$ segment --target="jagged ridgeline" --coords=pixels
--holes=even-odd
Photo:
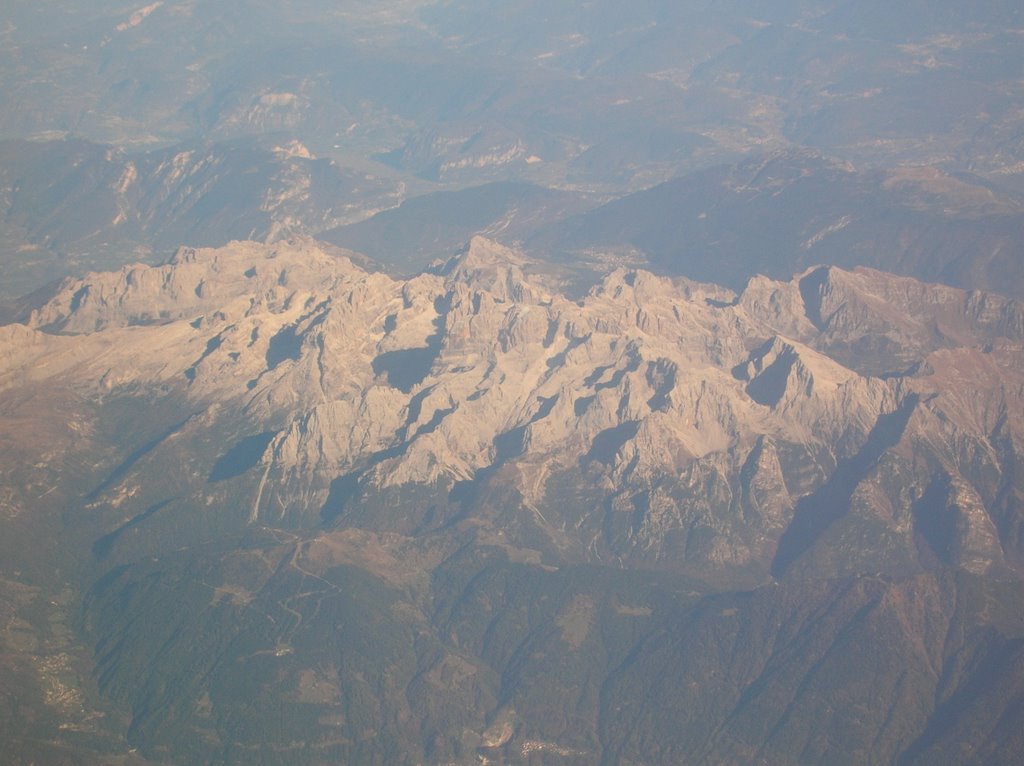
[[[9,548],[35,528],[60,530],[47,544],[79,586],[80,636],[92,652],[95,703],[124,717],[123,737],[149,759],[178,763],[532,763],[542,764],[815,763],[1013,763],[1024,746],[1024,622],[1021,445],[1024,387],[1024,308],[1012,301],[862,269],[814,268],[783,282],[754,277],[741,292],[619,268],[579,299],[564,296],[551,270],[479,236],[457,257],[408,280],[370,272],[309,240],[180,251],[171,263],[70,280],[23,322],[1,327],[0,428],[14,458],[3,466]]]

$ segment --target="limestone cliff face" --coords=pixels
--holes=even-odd
[[[567,299],[522,255],[479,237],[451,263],[405,281],[369,272],[305,239],[265,245],[239,242],[217,250],[183,250],[165,267],[134,266],[69,282],[23,326],[2,327],[0,396],[13,403],[27,387],[72,389],[97,412],[124,397],[176,397],[192,414],[173,438],[205,445],[186,461],[180,478],[187,503],[249,523],[274,527],[356,526],[379,531],[426,532],[449,524],[556,561],[614,561],[697,572],[718,568],[758,577],[820,567],[833,574],[890,567],[920,568],[937,559],[979,572],[1021,563],[1020,480],[1011,469],[1020,453],[1023,311],[1013,302],[862,270],[815,269],[784,283],[756,277],[742,294],[638,271],[614,270],[581,301]],[[141,510],[160,500],[141,462],[114,472],[89,502],[120,501]]]

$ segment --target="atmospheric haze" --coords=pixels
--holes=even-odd
[[[386,764],[419,765],[1020,764],[1024,751],[1024,13],[1009,0],[646,2],[486,0],[139,0],[10,0],[0,12],[0,688],[0,731],[5,763],[118,766]]]

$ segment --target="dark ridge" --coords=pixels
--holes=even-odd
[[[439,316],[435,321],[435,325],[440,333],[443,333],[443,324],[446,314],[451,310],[452,299],[452,295],[436,296],[432,305]]]
[[[433,433],[444,419],[444,418],[453,413],[457,410],[457,406],[453,406],[449,408],[435,410],[429,421],[421,426],[411,438],[414,440],[422,435]]]
[[[774,339],[769,339],[752,351],[746,361],[740,362],[731,369],[731,373],[736,380],[745,381],[750,381],[751,379],[748,369],[750,363],[760,361],[770,351],[774,343]]]
[[[748,395],[756,402],[765,406],[773,407],[781,400],[785,393],[790,374],[797,360],[795,352],[787,348],[779,354],[775,361],[751,380],[745,389]]]
[[[913,363],[904,370],[889,371],[880,373],[877,377],[882,380],[896,379],[921,375],[929,375],[934,373],[933,367],[926,361],[922,360]]]
[[[298,360],[301,355],[302,336],[297,333],[296,325],[289,325],[277,332],[270,340],[266,354],[266,362],[269,369],[273,369],[286,360]]]
[[[218,482],[237,477],[245,473],[257,465],[269,444],[278,433],[269,431],[241,439],[216,461],[207,480],[211,482]]]
[[[730,301],[722,301],[706,297],[705,302],[709,307],[721,309],[738,306],[740,300],[739,295]]]
[[[103,559],[108,556],[114,544],[121,535],[128,530],[138,525],[173,502],[172,498],[153,505],[110,533],[98,539],[92,547],[92,554],[98,559]]]
[[[828,280],[829,272],[829,267],[825,266],[813,270],[799,281],[799,289],[805,308],[805,314],[810,322],[820,331],[824,332],[825,328],[821,311],[821,307],[824,288]]]
[[[625,375],[634,372],[639,369],[642,362],[640,355],[635,348],[630,348],[627,354],[627,363],[625,367],[616,370],[608,381],[601,383],[597,383],[593,386],[595,391],[597,391],[607,388],[615,388],[619,386]],[[610,369],[606,366],[604,370]],[[593,380],[598,380],[600,376]]]
[[[554,396],[540,399],[540,406],[535,414],[531,418],[529,422],[530,424],[535,423],[549,415],[557,403],[559,397],[558,393]]]
[[[630,397],[628,392],[623,392],[620,396],[618,405],[616,409],[616,417],[620,419],[620,420],[625,418],[628,412],[629,407]]]
[[[793,520],[782,535],[771,568],[773,577],[781,577],[796,560],[813,546],[832,524],[842,518],[849,510],[850,498],[858,485],[874,467],[885,451],[898,443],[919,401],[918,395],[910,395],[895,412],[880,416],[860,451],[852,457],[840,462],[826,483],[810,495],[799,501],[796,507]]]
[[[630,520],[631,534],[635,534],[641,527],[644,519],[650,510],[651,500],[650,490],[644,490],[632,496],[630,500],[633,507]]]
[[[148,315],[139,315],[130,317],[127,322],[127,326],[132,327],[143,327],[156,325],[170,321],[171,317],[171,313],[166,310],[160,310],[156,316]]]
[[[548,416],[556,404],[559,398],[557,394],[551,397],[540,399],[540,406],[537,411],[526,424],[517,427],[496,436],[493,443],[495,448],[495,460],[492,468],[496,469],[506,462],[521,455],[525,449],[525,440],[527,428],[532,424]]]
[[[334,479],[330,484],[328,497],[321,509],[321,521],[328,525],[342,515],[349,501],[358,491],[361,472],[353,471]]]
[[[546,365],[548,369],[554,369],[563,365],[566,359],[566,352],[563,351],[553,356],[546,361]]]
[[[492,464],[480,470],[470,479],[456,482],[449,493],[449,501],[461,504],[464,514],[477,499],[481,490],[495,473],[508,461],[520,456],[525,449],[525,439],[528,426],[548,416],[560,397],[556,395],[545,399],[540,399],[540,406],[537,411],[526,424],[514,428],[495,437],[493,443],[495,450],[495,458]]]
[[[567,345],[565,350],[555,355],[547,360],[546,364],[549,369],[553,369],[564,364],[566,358],[568,353],[577,347],[585,343],[589,340],[590,334],[581,338],[572,338]]]
[[[522,425],[496,436],[493,442],[495,449],[495,467],[521,455],[525,448],[526,425]]]
[[[354,470],[331,481],[328,497],[321,509],[320,516],[325,525],[336,521],[345,510],[350,499],[357,493],[362,476],[378,464],[386,460],[404,455],[413,441],[420,436],[434,432],[443,419],[457,410],[458,404],[449,408],[435,410],[430,420],[421,426],[412,437],[408,439],[408,430],[414,420],[418,417],[422,407],[422,403],[430,390],[417,393],[409,407],[409,415],[403,429],[400,443],[376,452],[369,456],[364,466],[358,470]]]
[[[199,359],[190,366],[184,373],[186,377],[190,382],[194,380],[196,376],[198,366],[222,345],[222,337],[219,335],[209,340],[204,350]]]
[[[766,436],[760,435],[745,459],[740,471],[739,476],[744,512],[746,511],[751,492],[751,482],[756,474],[758,466],[765,449]]]
[[[956,512],[949,504],[950,477],[945,472],[932,480],[919,500],[913,505],[912,512],[919,546],[926,545],[928,551],[944,565],[950,566],[954,565],[956,538]]]
[[[108,589],[113,585],[131,568],[129,564],[122,564],[115,567],[100,577],[89,590],[89,597],[95,597],[103,596]],[[105,647],[101,643],[96,649],[101,650]]]
[[[944,737],[961,725],[965,717],[965,711],[975,711],[979,702],[984,702],[986,696],[1007,685],[1007,667],[1020,667],[1024,660],[1024,639],[992,635],[982,644],[977,656],[971,658],[973,667],[967,682],[940,704],[930,718],[923,734],[906,749],[895,762],[899,766],[911,766],[911,764],[936,762],[934,758],[943,751],[941,745]],[[1018,696],[1016,703],[1010,706],[1004,716],[1007,723],[1019,725],[1021,706]],[[932,758],[926,757],[931,748],[938,748],[931,753]]]
[[[590,449],[579,461],[584,468],[592,462],[596,461],[606,465],[611,465],[616,454],[623,445],[636,436],[640,425],[640,421],[627,421],[616,426],[602,431],[595,436]]]
[[[404,393],[410,393],[412,389],[427,377],[442,348],[446,324],[446,316],[451,306],[451,296],[438,296],[434,302],[434,307],[439,316],[434,320],[435,332],[426,339],[426,345],[422,347],[385,352],[377,356],[371,363],[375,375],[385,374],[389,385],[400,390]]]
[[[328,497],[321,509],[321,520],[325,525],[333,522],[342,515],[348,504],[358,491],[361,478],[376,465],[386,460],[403,455],[407,450],[411,442],[403,442],[377,452],[369,457],[365,466],[361,469],[351,471],[333,480],[330,485]],[[442,419],[453,410],[436,412],[432,421],[424,426],[416,435],[435,429]]]
[[[557,335],[560,324],[558,319],[549,319],[548,328],[542,345],[545,349],[550,347],[553,343]]]
[[[389,385],[400,390],[404,393],[410,393],[412,389],[426,378],[437,356],[437,350],[427,346],[424,347],[385,352],[376,357],[372,362],[372,369],[376,375],[385,374]]]
[[[575,400],[574,405],[574,412],[577,417],[581,417],[586,411],[590,405],[595,400],[595,396],[591,395],[591,396],[580,397]]]
[[[597,381],[601,379],[607,370],[611,369],[613,365],[605,365],[597,368],[589,375],[584,379],[583,384],[588,387],[593,387]]]
[[[628,370],[624,368],[622,369],[617,369],[609,380],[595,385],[593,390],[597,391],[608,388],[615,388],[622,383],[621,382]]]
[[[58,294],[63,283],[62,279],[56,279],[21,297],[5,299],[0,302],[0,325],[16,323],[26,323],[30,317],[32,311],[41,308]],[[42,327],[43,332],[51,332],[53,328],[47,327]]]
[[[581,195],[548,189],[520,181],[499,181],[453,191],[442,191],[408,198],[397,207],[385,210],[363,221],[322,232],[317,238],[365,254],[376,261],[404,271],[418,272],[426,266],[433,273],[446,275],[458,264],[458,257],[448,258],[451,253],[465,252],[465,245],[474,234],[485,231],[498,221],[512,219],[511,239],[518,239],[523,227],[534,228],[545,220],[551,220],[573,211],[591,206]],[[403,155],[404,149],[380,155],[388,165]],[[438,167],[434,166],[425,172],[427,177],[437,177]]]
[[[88,296],[89,290],[89,286],[85,285],[75,292],[71,300],[69,308],[69,312],[72,313],[76,312],[80,307],[84,299]]]
[[[104,481],[86,496],[86,501],[91,502],[98,498],[101,494],[125,476],[138,461],[154,449],[165,440],[179,431],[189,420],[191,416],[171,427],[167,430],[134,451],[119,465],[112,471]]]
[[[664,411],[668,409],[669,403],[669,395],[674,388],[676,383],[677,368],[675,364],[665,359],[661,359],[648,363],[646,374],[647,383],[654,389],[654,394],[649,398],[647,403],[652,411]]]
[[[307,326],[306,331],[308,331],[319,326],[325,322],[329,313],[326,310],[321,312],[311,320]]]
[[[429,274],[436,276],[446,277],[452,274],[459,263],[461,256],[468,252],[468,244],[454,255],[426,265],[423,272]]]
[[[403,433],[403,440],[407,436],[409,428],[418,420],[422,410],[422,405],[427,396],[436,388],[432,386],[426,388],[419,392],[411,398],[407,407],[407,415]]]

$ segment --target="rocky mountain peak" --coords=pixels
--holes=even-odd
[[[447,284],[451,287],[460,284],[467,285],[473,289],[485,291],[498,300],[520,302],[538,302],[542,294],[536,280],[527,280],[524,273],[536,265],[526,256],[485,237],[478,235],[472,238],[463,252],[449,261],[444,270]]]

